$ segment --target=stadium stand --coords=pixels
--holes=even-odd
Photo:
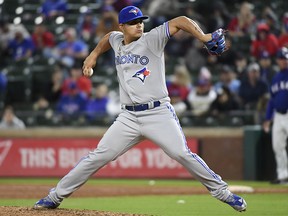
[[[64,124],[53,119],[45,120],[37,117],[43,115],[43,112],[36,112],[30,109],[51,76],[56,60],[36,54],[27,61],[18,63],[11,61],[7,56],[7,62],[1,69],[7,74],[8,82],[5,99],[3,99],[5,104],[12,104],[17,112],[18,116],[24,120],[28,127],[39,126],[60,126]],[[105,1],[97,0],[93,1],[85,0],[67,0],[68,11],[62,16],[58,16],[50,20],[41,18],[40,9],[44,0],[37,1],[33,0],[0,0],[0,20],[15,24],[22,23],[31,35],[37,22],[43,22],[50,31],[55,34],[56,43],[63,40],[63,32],[68,27],[76,27],[80,15],[89,9],[97,18],[101,18],[102,8]],[[210,116],[196,117],[188,113],[180,119],[184,126],[220,126],[227,125],[235,127],[250,124],[259,124],[258,110],[245,110],[241,109],[230,113],[224,119]],[[280,21],[283,14],[288,11],[287,0],[269,1],[262,1],[253,1],[253,10],[258,22],[262,21],[262,12],[265,7],[269,6],[275,11]],[[118,85],[117,80],[113,66],[109,66],[101,67],[101,59],[99,59],[100,63],[96,66],[97,75],[91,78],[93,84],[106,83],[112,91],[116,89]],[[247,35],[244,37],[237,37],[231,38],[232,43],[231,50],[237,51],[245,55],[249,62],[256,60],[250,56],[250,45],[255,35]],[[210,8],[202,8],[207,4],[208,0],[191,2],[192,1],[179,0],[179,5],[183,8],[192,8],[196,11],[201,10],[203,20],[203,27],[209,20]],[[167,75],[171,75],[176,64],[183,63],[184,57],[167,56],[167,60],[166,65]],[[214,1],[224,3],[230,13],[230,17],[236,15],[242,1]],[[208,61],[206,65],[210,68],[216,68],[213,61],[218,61],[207,56]],[[98,42],[94,40],[88,42],[90,52]],[[212,79],[215,83],[218,78],[218,74],[214,70]],[[194,80],[196,80],[198,71],[193,71],[192,75]],[[146,11],[150,1],[145,1],[143,6]],[[146,26],[153,26],[152,19]],[[94,123],[101,125],[103,121]],[[88,124],[84,123],[79,125],[85,126]]]

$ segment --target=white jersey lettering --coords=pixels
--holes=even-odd
[[[123,64],[127,64],[131,63],[138,64],[140,63],[142,65],[147,65],[149,62],[149,58],[146,56],[142,56],[134,54],[127,54],[129,55],[117,56],[115,58],[115,63],[116,65]]]

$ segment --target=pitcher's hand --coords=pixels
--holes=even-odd
[[[93,72],[93,69],[91,68],[95,67],[96,63],[95,58],[91,55],[89,55],[84,61],[83,63],[82,70],[84,76],[88,77],[92,76]]]

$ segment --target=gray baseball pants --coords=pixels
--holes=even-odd
[[[109,162],[116,159],[142,140],[146,138],[150,140],[160,147],[166,154],[177,161],[185,167],[194,178],[198,180],[208,189],[212,196],[222,201],[226,200],[230,193],[227,187],[227,183],[223,181],[219,175],[215,174],[197,154],[191,152],[187,146],[185,137],[174,110],[171,104],[167,102],[156,108],[144,111],[134,112],[124,110],[106,132],[100,141],[96,149],[81,159],[79,163],[65,176],[59,182],[55,188],[51,189],[49,196],[54,202],[59,203],[65,198],[69,196],[89,179],[88,178]]]

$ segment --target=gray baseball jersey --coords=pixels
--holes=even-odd
[[[123,104],[142,104],[150,101],[162,99],[163,101],[169,101],[165,80],[165,75],[164,48],[170,36],[168,30],[168,23],[164,23],[163,25],[153,29],[149,32],[143,34],[141,38],[127,45],[122,44],[124,38],[123,33],[114,31],[110,36],[109,41],[115,53],[115,61],[120,89],[120,102]]]
[[[165,83],[164,48],[170,36],[167,22],[162,25],[153,29],[149,32],[143,34],[141,38],[127,45],[123,45],[123,34],[119,32],[113,32],[110,36],[110,43],[115,52],[115,59],[119,81],[121,102],[123,105],[141,104],[157,100],[161,101],[160,106],[140,111],[129,111],[124,108],[117,118],[104,135],[95,150],[91,152],[78,163],[65,177],[61,179],[56,188],[50,191],[49,196],[56,203],[60,203],[62,199],[70,195],[83,184],[86,182],[89,177],[109,162],[116,159],[142,140],[146,138],[152,141],[162,149],[166,153],[181,164],[198,180],[208,189],[213,196],[222,201],[226,200],[231,193],[227,188],[226,182],[222,181],[221,177],[213,172],[199,156],[191,152],[187,145],[185,137],[174,110],[170,103]]]

